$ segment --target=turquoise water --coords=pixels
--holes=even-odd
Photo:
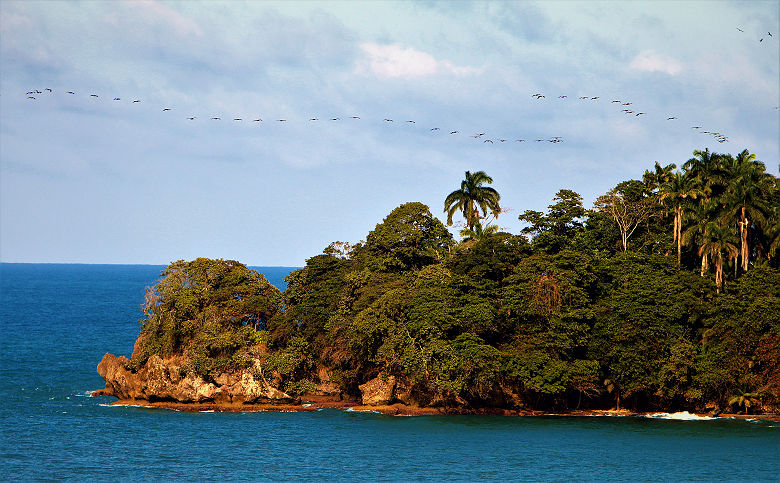
[[[89,398],[87,393],[104,385],[94,369],[106,351],[129,356],[137,332],[144,287],[153,284],[162,266],[0,264],[0,371],[2,375],[0,416],[2,480],[96,479],[101,480],[403,480],[609,480],[674,481],[689,480],[776,481],[780,466],[780,423],[735,420],[683,421],[641,418],[571,417],[510,418],[474,416],[402,417],[334,410],[305,413],[188,413],[165,410],[107,406],[114,398]],[[275,285],[290,269],[260,268]]]

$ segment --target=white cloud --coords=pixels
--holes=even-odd
[[[647,72],[662,72],[674,76],[681,72],[683,68],[682,64],[673,58],[657,53],[652,50],[644,50],[635,57],[630,64],[629,67],[636,70]]]
[[[395,78],[424,77],[441,73],[463,76],[478,73],[480,69],[455,65],[448,61],[439,61],[429,54],[410,47],[405,48],[398,44],[388,44],[384,45],[373,43],[364,43],[359,46],[365,54],[364,58],[360,60],[357,69],[359,73],[372,74],[378,77]]]
[[[201,36],[203,32],[199,25],[192,20],[185,17],[175,10],[157,1],[151,0],[134,0],[127,5],[141,18],[147,22],[156,22],[164,24],[172,28],[177,35],[183,37],[189,35],[194,35]]]

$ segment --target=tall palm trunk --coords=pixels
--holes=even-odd
[[[721,291],[723,282],[723,259],[722,252],[719,251],[717,255],[716,266],[716,281],[715,279],[716,287],[716,293],[720,295]]]
[[[704,277],[705,272],[708,270],[708,256],[706,253],[702,254],[702,258],[700,276]]]
[[[681,246],[682,240],[681,233],[682,211],[682,207],[679,205],[675,207],[674,228],[674,240],[677,244],[677,253],[678,269],[681,264]]]
[[[743,272],[747,271],[749,259],[749,249],[748,232],[749,222],[746,215],[746,210],[745,206],[741,206],[741,217],[739,222],[741,243],[741,247],[740,251],[742,260],[742,268]]]

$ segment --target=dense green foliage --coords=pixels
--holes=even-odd
[[[444,213],[463,212],[468,232],[459,244],[422,203],[405,203],[394,210],[358,245],[336,242],[287,277],[288,288],[281,296],[259,276],[234,262],[200,260],[171,264],[151,294],[142,334],[144,354],[185,352],[200,359],[192,365],[201,373],[240,364],[253,345],[264,341],[264,367],[273,371],[280,386],[297,394],[313,389],[324,368],[347,395],[359,397],[358,386],[382,374],[397,377],[396,397],[411,404],[468,407],[515,407],[545,409],[624,406],[640,409],[774,410],[780,408],[780,273],[777,254],[780,208],[779,181],[746,151],[735,157],[710,153],[698,150],[679,172],[671,165],[644,172],[643,179],[620,182],[587,211],[579,194],[565,189],[556,193],[546,213],[528,210],[518,217],[529,225],[520,235],[481,229],[480,218],[493,208],[467,196],[490,179],[484,172],[468,173],[462,190],[451,193]]]
[[[164,356],[185,355],[189,361],[187,369],[201,375],[211,375],[227,369],[245,367],[250,363],[254,347],[264,341],[266,323],[281,308],[282,294],[260,274],[235,261],[214,260],[199,258],[191,262],[177,261],[168,266],[161,274],[162,278],[154,287],[148,288],[144,308],[145,318],[141,321],[143,325],[132,363],[136,366],[143,364],[153,354]]]

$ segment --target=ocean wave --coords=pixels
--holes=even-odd
[[[719,418],[708,416],[701,416],[696,414],[692,414],[687,411],[681,411],[683,412],[667,413],[654,413],[645,415],[643,416],[648,418],[663,419],[674,420],[693,421],[697,421],[714,420]]]
[[[370,413],[381,414],[385,414],[381,412],[373,410],[366,410],[360,409],[348,408],[344,410],[347,412]]]
[[[167,409],[169,408],[160,408],[153,406],[140,405],[130,404],[121,404],[103,403],[99,403],[98,406],[107,407],[111,407],[134,408],[157,409]],[[173,409],[169,409],[175,412],[179,410]]]

